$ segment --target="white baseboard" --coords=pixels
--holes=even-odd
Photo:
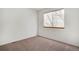
[[[23,37],[19,39],[12,40],[4,42],[0,42],[0,46],[10,43],[22,40],[29,38],[36,36],[38,35],[29,35],[25,37]]]

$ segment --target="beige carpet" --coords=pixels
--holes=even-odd
[[[34,37],[26,39],[19,41],[11,43],[1,46],[0,47],[0,51],[78,51],[79,49],[79,48],[71,45],[65,44],[60,42],[54,41],[56,40],[52,40],[39,36],[35,36],[37,37]]]

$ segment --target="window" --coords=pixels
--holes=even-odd
[[[52,12],[46,13],[42,16],[44,16],[44,27],[55,28],[64,28],[64,9],[60,10]]]

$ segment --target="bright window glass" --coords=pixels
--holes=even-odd
[[[64,9],[56,11],[52,12],[46,13],[44,15],[44,27],[60,27],[64,28]]]

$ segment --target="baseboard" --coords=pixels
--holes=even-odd
[[[29,36],[19,39],[17,39],[13,41],[6,42],[2,43],[0,43],[0,47],[1,46],[11,43],[15,42],[26,39],[38,36],[36,35],[29,35]]]
[[[52,39],[45,37],[44,37],[40,35],[36,35],[44,38],[45,38],[49,40],[51,40],[61,43],[71,46],[79,48],[79,47],[74,45],[63,42],[53,39]]]
[[[30,36],[29,36],[25,38],[13,41],[8,42],[1,44],[0,45],[1,46],[11,43],[12,43],[22,40],[32,38],[37,36],[45,38],[49,40],[51,40],[61,43],[71,46],[79,48],[79,47],[74,45],[63,42],[53,39],[48,38],[40,35],[32,35]]]

